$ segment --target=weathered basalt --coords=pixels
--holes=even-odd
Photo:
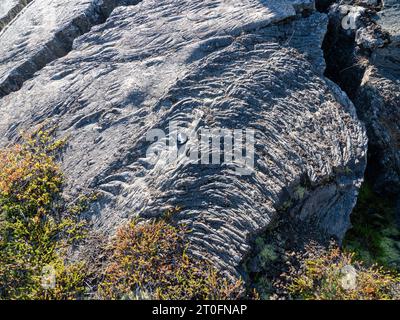
[[[355,101],[361,118],[366,123],[370,138],[371,154],[374,162],[370,172],[375,178],[375,189],[381,192],[396,195],[400,192],[400,40],[399,36],[400,24],[400,2],[390,1],[384,1],[384,6],[378,14],[377,25],[389,38],[385,46],[377,47],[371,54],[368,66],[362,79],[361,85]]]
[[[23,9],[18,18],[13,21],[11,26],[0,31],[0,98],[14,91],[19,90],[25,81],[33,77],[34,73],[53,61],[65,55],[71,50],[74,39],[89,31],[95,25],[103,23],[115,7],[137,4],[140,0],[67,0],[44,1],[32,0],[27,8],[23,4],[28,3],[24,0],[12,10]]]
[[[326,42],[329,69],[328,76],[336,81],[348,94],[354,102],[360,119],[366,124],[370,144],[368,174],[375,187],[375,190],[383,194],[396,195],[400,190],[400,94],[400,50],[399,33],[400,1],[383,1],[380,7],[376,1],[371,4],[365,2],[364,7],[334,4],[330,10],[330,36]],[[345,30],[342,23],[348,13],[359,11],[353,27]]]
[[[32,0],[3,0],[0,4],[0,32],[23,10]]]
[[[61,163],[68,179],[66,192],[72,196],[83,190],[98,190],[102,195],[89,211],[96,229],[112,234],[115,227],[137,215],[147,218],[162,216],[167,209],[181,207],[173,216],[174,222],[187,223],[193,230],[190,235],[192,254],[209,258],[230,275],[238,274],[240,263],[250,251],[250,240],[267,228],[273,219],[279,219],[284,207],[292,207],[291,220],[311,222],[324,233],[342,238],[349,225],[349,215],[356,201],[358,189],[364,174],[367,143],[365,131],[357,118],[353,104],[338,86],[323,76],[325,66],[321,47],[327,24],[327,15],[314,12],[314,3],[310,1],[266,1],[146,0],[133,6],[116,7],[104,24],[92,27],[98,20],[96,10],[90,11],[96,1],[77,1],[61,4],[64,20],[49,37],[36,39],[35,47],[45,46],[72,21],[84,21],[83,29],[66,38],[72,41],[79,33],[83,35],[70,44],[54,59],[45,58],[39,68],[27,69],[28,76],[14,88],[7,84],[10,73],[25,72],[25,65],[35,61],[36,52],[31,46],[21,46],[19,56],[0,51],[3,95],[0,101],[0,133],[2,145],[16,139],[18,130],[32,127],[45,121],[58,125],[58,135],[70,137]],[[206,165],[190,161],[186,154],[196,146],[196,138],[201,128],[251,129],[255,131],[255,167],[241,163],[251,172],[247,175],[238,174],[238,164]],[[146,152],[152,143],[145,136],[153,129],[161,129],[171,137],[178,132],[168,132],[170,121],[177,121],[179,133],[188,138],[178,143],[179,149],[162,148],[151,155]],[[29,20],[34,11],[25,10],[21,17],[21,28],[15,23],[0,38],[4,44],[12,37],[18,44],[27,42],[22,23]],[[178,157],[168,162],[169,152],[177,152]]]

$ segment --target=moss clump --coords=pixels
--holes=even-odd
[[[353,212],[351,217],[353,227],[347,233],[343,243],[344,248],[355,252],[357,257],[369,264],[378,263],[384,266],[400,270],[400,232],[396,226],[395,219],[395,204],[393,200],[379,195],[374,192],[367,182],[361,188],[357,205]]]
[[[276,285],[280,291],[286,293],[289,297],[297,299],[338,300],[365,300],[400,299],[400,274],[387,271],[382,268],[375,265],[368,267],[364,266],[363,263],[355,259],[353,254],[341,251],[337,246],[333,244],[327,249],[312,243],[306,247],[304,254],[295,253],[290,254],[291,265],[288,272],[282,275],[282,279],[278,281]]]
[[[242,281],[231,282],[224,278],[206,261],[191,259],[186,252],[187,244],[186,236],[189,231],[184,227],[175,227],[163,220],[155,221],[134,221],[118,230],[115,239],[111,242],[110,253],[111,257],[107,265],[103,280],[99,286],[99,295],[104,299],[161,299],[165,300],[186,299],[237,299],[242,293]]]
[[[80,297],[84,293],[83,280],[85,276],[85,266],[83,262],[67,263],[64,257],[65,252],[70,245],[84,236],[84,223],[78,220],[77,205],[67,205],[60,196],[63,178],[56,161],[57,154],[64,144],[64,140],[53,140],[50,131],[38,130],[34,134],[24,135],[22,143],[0,150],[0,299],[68,299]]]

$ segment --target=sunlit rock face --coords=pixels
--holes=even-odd
[[[32,0],[2,0],[0,3],[0,31],[8,25],[18,14],[25,6],[29,4]]]
[[[323,76],[325,65],[321,48],[327,25],[327,15],[314,12],[314,1],[206,0],[83,1],[45,0],[32,2],[0,35],[0,136],[2,145],[16,139],[20,129],[28,129],[46,121],[58,127],[57,135],[70,137],[61,162],[67,179],[66,193],[71,196],[87,190],[98,190],[102,195],[89,209],[94,229],[112,234],[116,227],[135,216],[148,218],[161,216],[169,209],[179,207],[172,216],[173,221],[190,225],[191,254],[208,258],[229,275],[237,274],[240,263],[250,250],[250,240],[264,230],[274,219],[291,219],[300,223],[310,222],[323,233],[342,238],[349,225],[349,219],[364,172],[367,140],[363,127],[358,120],[353,105],[339,87]],[[220,137],[219,129],[236,130],[254,134],[254,141],[246,139],[246,156],[237,161],[207,164],[192,157],[198,145],[198,138],[204,128],[211,130],[213,137]],[[154,133],[163,132],[172,145],[166,146],[160,139],[157,150],[148,138]]]
[[[67,54],[71,50],[74,39],[89,31],[92,26],[103,23],[114,8],[120,6],[137,4],[140,0],[58,0],[32,1],[22,0],[18,1],[7,0],[0,9],[0,14],[7,12],[8,16],[18,16],[8,23],[4,22],[4,27],[0,34],[0,55],[1,59],[0,70],[0,97],[18,90],[26,80],[32,77],[34,73],[52,61]]]
[[[385,0],[381,11],[377,13],[376,26],[385,36],[385,44],[374,49],[371,53],[365,73],[355,102],[360,116],[367,125],[370,139],[372,160],[374,164],[372,173],[375,177],[375,187],[377,191],[388,193],[397,196],[400,191],[400,1]]]
[[[385,1],[347,1],[345,5],[334,4],[329,11],[331,27],[335,34],[330,38],[330,42],[336,42],[331,47],[331,60],[336,60],[332,65],[338,72],[330,72],[354,101],[358,115],[366,126],[369,139],[370,150],[370,159],[368,169],[368,175],[377,192],[397,197],[400,187],[400,66],[400,0],[387,0]],[[353,19],[346,19],[349,21],[348,30],[344,30],[342,22],[354,12]]]

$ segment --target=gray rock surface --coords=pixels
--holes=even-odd
[[[358,115],[366,125],[369,139],[369,158],[368,175],[373,183],[376,191],[392,196],[396,196],[400,190],[400,153],[399,145],[400,129],[399,125],[400,115],[400,87],[400,44],[399,39],[400,1],[394,0],[387,0],[380,4],[355,1],[341,1],[331,6],[329,11],[330,23],[330,32],[325,43],[325,51],[328,62],[327,75],[341,86],[355,103]],[[342,23],[348,16],[350,12],[358,12],[352,28],[345,29]]]
[[[374,62],[367,69],[362,80],[361,86],[356,101],[361,119],[363,119],[367,125],[370,141],[371,151],[374,158],[373,174],[376,175],[376,180],[375,189],[380,192],[389,193],[396,196],[400,190],[400,108],[399,110],[400,102],[400,75],[398,67],[400,62],[400,52],[398,48],[394,49],[389,47],[378,51],[375,58],[370,61]],[[393,67],[389,66],[393,63]]]
[[[399,18],[400,4],[400,0],[384,0],[382,10],[378,14],[378,19],[377,23],[381,26],[382,29],[390,34],[391,40],[393,42],[400,43],[400,23]]]
[[[59,136],[69,135],[69,144],[61,162],[67,178],[67,192],[71,197],[84,190],[100,190],[103,196],[91,208],[94,227],[112,234],[116,227],[133,216],[156,217],[176,206],[182,207],[173,217],[175,221],[189,224],[193,231],[190,236],[192,254],[209,258],[230,275],[237,274],[240,263],[250,250],[250,239],[263,231],[289,207],[298,208],[290,212],[293,219],[314,221],[322,231],[341,238],[349,225],[349,215],[354,205],[364,172],[367,140],[364,129],[357,119],[354,106],[338,86],[323,76],[324,64],[321,46],[327,23],[326,15],[315,13],[303,18],[300,12],[312,10],[315,6],[311,1],[205,0],[146,0],[134,6],[116,7],[105,23],[92,27],[99,21],[93,8],[98,1],[55,1],[61,14],[54,28],[39,35],[27,34],[26,22],[33,21],[41,4],[35,1],[0,37],[0,41],[10,47],[0,52],[1,89],[4,95],[0,100],[0,139],[2,146],[15,139],[19,129],[30,128],[46,120],[57,125]],[[196,148],[198,132],[205,128],[250,129],[255,130],[254,167],[247,162],[217,165],[199,164],[185,156]],[[152,129],[163,129],[171,138],[179,133],[179,148],[160,147],[155,155],[147,153],[151,143],[145,138]],[[69,33],[77,20],[84,21],[83,29],[67,37],[69,42],[80,34],[71,48],[56,56],[49,44],[67,29]],[[44,56],[39,68],[28,69],[27,76],[20,78],[18,86],[12,87],[9,75],[23,74],[27,65],[36,64],[36,56]],[[170,121],[178,122],[179,130],[168,133]],[[239,175],[238,167],[250,170],[248,175]],[[165,161],[173,151],[179,155],[171,161]],[[301,185],[304,179],[308,181],[307,186]]]
[[[19,4],[19,0],[3,0],[0,4],[0,19],[4,19],[8,14],[11,10],[12,10]]]
[[[141,0],[48,0],[42,1],[34,0],[20,12],[18,18],[13,21],[11,26],[4,29],[0,34],[0,97],[8,94],[19,89],[26,80],[32,77],[34,73],[52,61],[65,55],[71,50],[74,39],[89,31],[91,27],[104,21],[115,7],[125,5],[132,5],[137,3]]]
[[[375,177],[376,184],[375,189],[381,192],[397,195],[400,190],[400,40],[399,36],[400,24],[400,1],[385,1],[381,11],[377,12],[377,17],[374,21],[376,33],[385,35],[384,45],[376,46],[369,55],[368,62],[355,102],[360,118],[366,123],[370,140],[371,151],[373,166],[371,172]]]
[[[9,23],[21,12],[23,8],[29,4],[33,0],[2,0],[0,3],[0,31],[6,27],[8,23]]]

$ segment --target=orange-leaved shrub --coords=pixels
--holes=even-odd
[[[71,246],[86,237],[87,230],[85,221],[80,219],[79,213],[85,210],[87,202],[95,199],[84,197],[73,203],[65,200],[62,195],[63,177],[57,159],[65,140],[55,140],[51,131],[40,129],[33,133],[23,135],[21,142],[0,150],[0,299],[82,299],[93,293],[86,283],[98,284],[98,295],[104,299],[143,298],[172,299],[227,299],[239,297],[243,291],[241,281],[228,281],[207,261],[190,258],[186,252],[188,228],[173,226],[167,222],[168,216],[163,220],[143,222],[135,221],[121,228],[114,239],[109,245],[109,255],[105,275],[99,276],[100,270],[90,270],[86,261],[69,261],[67,253]]]
[[[108,263],[103,280],[99,287],[99,294],[104,299],[229,299],[240,298],[243,293],[242,282],[239,280],[231,281],[221,275],[207,260],[190,257],[186,252],[188,244],[187,235],[190,231],[185,227],[172,225],[163,220],[142,221],[135,220],[119,229],[109,249],[111,256]]]

